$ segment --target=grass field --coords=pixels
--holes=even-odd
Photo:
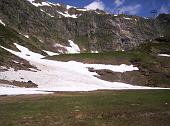
[[[50,95],[46,95],[10,96],[0,96],[0,126],[169,126],[170,122],[170,90],[131,90],[129,91],[105,91],[85,92],[71,93],[61,92],[54,94]]]

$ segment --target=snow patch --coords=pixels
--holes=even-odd
[[[0,22],[3,26],[7,26],[6,25],[1,19]]]
[[[8,68],[4,66],[0,66],[0,69],[6,69]]]
[[[37,70],[32,68],[29,68],[29,70],[36,72],[37,72]]]
[[[64,13],[59,11],[57,11],[59,14],[65,17],[70,18],[78,18],[79,15],[74,15],[76,14],[71,15],[67,12],[69,11],[65,11]]]
[[[100,53],[96,50],[97,51],[92,51],[91,49],[91,53]]]
[[[80,9],[76,9],[76,10],[85,12],[89,10],[90,9],[82,8],[78,8]]]
[[[101,13],[97,11],[94,12],[99,15],[101,14]]]
[[[41,9],[40,10],[48,15],[48,16],[53,17],[54,17],[54,16]]]
[[[24,37],[29,38],[29,35],[24,35]]]
[[[26,0],[29,1],[31,3],[32,3],[36,0]]]
[[[54,6],[62,6],[58,3],[55,3],[49,2],[47,3]]]
[[[46,2],[36,3],[35,0],[26,0],[28,1],[33,5],[37,7],[42,6],[51,6],[50,3],[51,2]]]
[[[41,5],[44,6],[52,6],[47,2],[42,2]]]
[[[71,8],[76,8],[76,7],[68,5],[66,5],[66,8],[67,10]]]
[[[71,47],[66,47],[66,48],[69,54],[70,53],[80,53],[80,49],[78,45],[73,42],[72,40],[68,40],[69,43]]]
[[[124,19],[129,20],[134,20],[131,18],[123,17]]]
[[[19,64],[20,62],[13,60],[12,60],[14,63]]]
[[[143,18],[148,20],[150,18],[144,17]]]
[[[58,3],[56,5],[58,6],[62,6]]]
[[[67,51],[65,52],[62,50],[57,50],[61,53],[65,53],[70,54],[80,53],[80,49],[78,45],[73,42],[72,40],[68,40],[70,47],[64,46],[60,44],[57,43],[53,46],[58,47],[60,47],[65,49]]]
[[[166,54],[158,54],[158,56],[166,57],[170,57],[170,55]]]
[[[40,39],[37,39],[42,43],[44,43],[44,41]]]

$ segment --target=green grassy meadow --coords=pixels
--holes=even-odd
[[[60,92],[50,95],[40,95],[2,96],[0,98],[0,126],[63,126],[169,126],[170,122],[170,90],[125,90],[123,91],[105,91],[83,92]]]

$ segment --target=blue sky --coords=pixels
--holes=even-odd
[[[133,15],[146,16],[146,17],[151,16],[150,11],[155,9],[159,12],[157,13],[168,13],[168,10],[170,10],[170,0],[48,0],[55,3],[60,3],[67,4],[78,7],[86,7],[91,9],[95,9],[97,8],[113,13],[124,13]]]

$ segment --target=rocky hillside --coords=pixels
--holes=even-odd
[[[139,45],[147,40],[151,40],[157,38],[161,36],[169,36],[169,29],[170,15],[161,15],[154,19],[148,19],[140,17],[135,16],[121,15],[108,14],[102,11],[98,10],[91,10],[80,8],[73,7],[68,5],[56,4],[41,0],[0,0],[0,17],[1,21],[5,24],[5,27],[9,27],[11,29],[19,35],[25,36],[24,41],[27,43],[27,41],[40,50],[47,50],[57,52],[66,52],[65,46],[70,47],[68,40],[73,40],[80,48],[81,52],[93,52],[97,51],[99,52],[121,50],[129,50]],[[0,35],[2,40],[3,35]],[[5,47],[5,40],[3,44]],[[28,47],[27,44],[24,45]]]

